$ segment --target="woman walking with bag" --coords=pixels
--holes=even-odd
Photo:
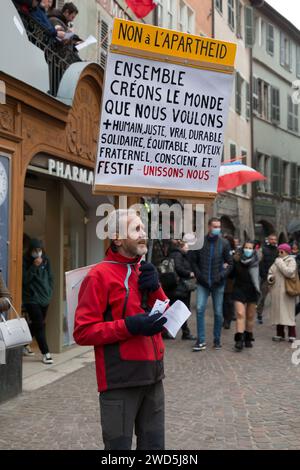
[[[252,241],[246,241],[242,247],[242,251],[234,255],[234,269],[232,275],[234,279],[234,284],[232,298],[234,302],[236,314],[236,333],[234,337],[235,343],[235,351],[241,352],[244,346],[250,348],[254,340],[253,333],[253,329],[256,310],[256,306],[260,293],[259,270],[259,261],[258,256]]]
[[[181,240],[172,240],[173,247],[171,249],[169,257],[174,260],[176,273],[178,276],[178,283],[176,288],[167,294],[170,298],[170,304],[174,303],[176,300],[180,300],[190,309],[191,292],[195,290],[196,284],[195,278],[188,255],[188,244]],[[187,321],[182,326],[182,340],[197,340],[191,333]]]
[[[29,317],[31,334],[35,337],[43,357],[42,362],[46,364],[52,364],[53,362],[46,340],[45,323],[48,307],[52,296],[53,288],[53,278],[48,257],[44,253],[42,242],[33,238],[30,242],[29,249],[23,260],[23,302]]]
[[[295,309],[296,303],[296,296],[291,296],[286,293],[286,279],[293,279],[296,275],[297,267],[296,262],[293,256],[291,256],[291,246],[285,243],[278,246],[279,256],[269,270],[268,277],[267,279],[270,286],[271,304],[271,318],[272,324],[276,325],[276,335],[271,338],[275,341],[281,341],[285,340],[285,326],[288,326],[288,333],[289,341],[293,342],[296,337]]]

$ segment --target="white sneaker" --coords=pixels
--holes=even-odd
[[[297,339],[294,337],[289,337],[288,341],[291,343],[292,343]]]
[[[42,362],[45,364],[53,364],[53,360],[50,353],[47,353],[44,355],[43,356]]]
[[[31,349],[29,345],[25,346],[23,348],[23,356],[34,356],[35,354]]]

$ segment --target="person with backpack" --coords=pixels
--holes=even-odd
[[[178,277],[177,285],[167,293],[170,299],[170,305],[171,305],[178,300],[182,301],[190,311],[191,292],[196,288],[195,276],[192,271],[192,267],[188,255],[188,244],[181,240],[172,240],[172,245],[169,257],[174,260],[175,271]],[[188,325],[187,320],[182,326],[182,340],[196,340],[196,337],[192,335]]]
[[[273,325],[276,325],[276,335],[272,337],[273,341],[285,341],[285,327],[288,326],[288,333],[289,341],[293,342],[296,337],[295,308],[296,302],[296,296],[291,296],[287,294],[286,287],[286,279],[290,279],[295,277],[297,268],[296,262],[293,256],[291,256],[291,248],[289,244],[285,243],[278,246],[279,255],[269,270],[267,279],[270,286],[271,304],[271,321]]]
[[[106,450],[131,450],[134,427],[137,438],[137,450],[164,450],[164,393],[162,381],[164,377],[164,345],[161,335],[166,318],[157,313],[151,315],[141,307],[145,296],[148,309],[152,308],[156,300],[166,300],[166,296],[159,283],[159,277],[156,269],[152,263],[141,263],[141,259],[147,252],[147,245],[145,227],[135,211],[120,209],[109,214],[108,231],[112,242],[104,260],[91,269],[81,285],[75,317],[74,338],[77,344],[94,346],[100,405],[102,434]],[[123,226],[127,227],[127,236],[121,232]]]
[[[221,223],[218,218],[214,217],[208,221],[208,233],[204,239],[203,247],[199,250],[193,251],[193,269],[198,283],[197,290],[197,340],[192,351],[201,351],[206,349],[205,320],[205,312],[209,295],[212,296],[214,312],[214,349],[221,349],[221,334],[223,322],[223,299],[226,279],[233,267],[233,261],[229,242],[221,237]]]
[[[235,350],[238,352],[242,351],[243,347],[251,348],[254,340],[253,333],[253,329],[255,317],[256,306],[260,293],[259,262],[258,254],[255,248],[255,242],[248,241],[243,244],[242,250],[234,255],[234,266],[233,271],[230,275],[234,278],[234,283],[232,295],[232,300],[234,301],[236,316],[236,332],[234,337],[235,345]]]

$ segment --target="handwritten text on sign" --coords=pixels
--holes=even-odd
[[[224,124],[226,122],[232,86],[233,75],[194,68],[126,56],[114,53],[109,55],[107,64],[106,81],[102,110],[99,145],[95,176],[95,185],[111,185],[211,192],[216,192],[223,144]]]
[[[112,46],[120,46],[139,51],[155,54],[159,54],[165,57],[168,56],[176,61],[177,58],[182,58],[188,61],[205,62],[207,63],[233,67],[236,53],[236,44],[217,40],[162,28],[156,26],[115,19],[112,38]]]

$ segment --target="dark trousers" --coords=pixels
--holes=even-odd
[[[230,326],[230,324],[233,319],[235,314],[234,307],[234,303],[232,299],[232,293],[226,293],[225,291],[223,301],[223,314],[224,322],[227,322]]]
[[[37,304],[30,303],[25,305],[26,310],[28,314],[30,322],[29,324],[31,335],[36,338],[39,348],[42,354],[45,354],[49,352],[49,349],[46,340],[45,326],[45,322],[48,306],[43,307]]]
[[[165,446],[164,437],[164,391],[162,381],[158,382],[159,383],[143,386],[112,390],[101,392],[99,396],[102,432],[105,450],[131,450],[133,431],[134,427],[137,438],[137,449],[142,450],[164,450]]]
[[[270,289],[269,285],[266,279],[261,282],[260,288],[261,286],[261,294],[257,307],[257,313],[258,317],[262,317],[264,308],[265,301]]]
[[[285,326],[283,325],[276,325],[276,332],[277,336],[279,336],[283,338],[285,337]],[[296,327],[294,326],[288,326],[288,336],[291,337],[296,337]]]

